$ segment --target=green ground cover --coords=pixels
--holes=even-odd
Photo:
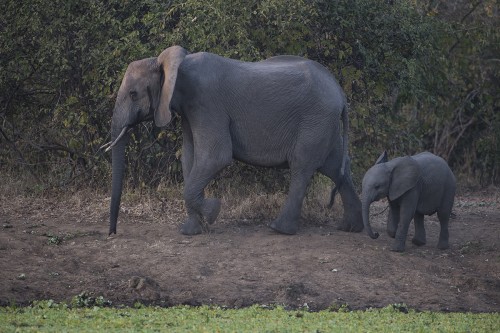
[[[409,310],[404,306],[392,305],[382,309],[371,309],[364,311],[349,311],[342,309],[335,311],[310,312],[303,310],[286,310],[281,307],[272,308],[257,306],[241,309],[227,309],[206,306],[198,307],[181,306],[168,308],[149,307],[133,308],[106,308],[102,307],[84,308],[71,308],[65,305],[42,302],[35,306],[18,308],[0,308],[0,332],[97,332],[101,331],[142,332],[168,331],[173,332],[494,332],[500,330],[500,317],[498,313],[454,313],[420,312]]]

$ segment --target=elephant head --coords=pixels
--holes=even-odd
[[[110,225],[109,234],[116,233],[116,226],[121,198],[125,164],[125,150],[129,137],[129,130],[140,122],[154,119],[155,125],[159,127],[165,127],[170,121],[172,116],[170,106],[179,67],[187,53],[182,47],[174,46],[165,50],[156,58],[150,58],[132,62],[128,66],[117,95],[111,123],[111,141],[107,146],[107,150],[112,149],[112,192],[110,210]]]
[[[363,222],[369,236],[374,239],[378,238],[379,234],[372,231],[369,221],[369,211],[371,203],[388,196],[389,201],[394,201],[416,186],[420,177],[420,170],[416,161],[409,157],[401,157],[388,161],[387,153],[385,150],[377,160],[375,164],[365,174],[362,183],[362,214]]]

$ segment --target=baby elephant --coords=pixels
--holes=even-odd
[[[384,197],[388,197],[390,209],[387,227],[387,231],[390,237],[396,238],[391,249],[398,252],[404,251],[406,238],[411,220],[414,219],[415,235],[411,242],[418,246],[426,244],[426,237],[424,225],[424,215],[431,215],[437,212],[441,227],[438,245],[438,249],[445,249],[449,247],[448,241],[449,237],[448,224],[455,197],[456,185],[456,180],[450,168],[443,159],[429,152],[424,152],[413,156],[399,157],[388,161],[387,152],[384,152],[366,173],[362,183],[362,211],[364,225],[370,237],[374,239],[378,237],[378,233],[373,233],[369,223],[369,209],[372,202],[377,201]]]

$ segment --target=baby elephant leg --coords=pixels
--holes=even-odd
[[[442,213],[438,212],[438,218],[440,222],[440,232],[439,239],[437,247],[440,249],[448,249],[449,247],[449,235],[448,226],[450,215],[451,212]]]
[[[388,216],[387,231],[388,234],[391,238],[395,238],[399,222],[400,215],[399,206],[395,205],[390,205],[389,210]]]
[[[399,222],[397,228],[396,235],[393,244],[391,248],[392,251],[401,252],[405,251],[405,244],[408,231],[411,220],[414,218],[416,210],[416,203],[417,201],[416,196],[417,194],[413,192],[408,194],[402,202],[400,206],[399,213]]]
[[[416,213],[414,217],[415,233],[415,234],[412,240],[412,243],[418,246],[421,246],[426,244],[426,234],[424,226],[424,215],[422,214]]]

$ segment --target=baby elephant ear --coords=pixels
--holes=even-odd
[[[375,163],[375,165],[377,164],[384,163],[388,162],[388,158],[387,151],[384,151],[378,158]]]
[[[161,127],[168,125],[172,116],[170,108],[170,104],[174,89],[177,77],[178,69],[187,54],[186,50],[179,46],[173,46],[164,50],[157,58],[158,65],[162,68],[163,72],[164,81],[161,89],[158,106],[155,113],[155,122],[156,126]]]
[[[397,158],[388,163],[394,163],[391,175],[391,179],[389,187],[389,200],[393,201],[398,198],[405,193],[416,186],[420,178],[420,169],[416,161],[408,156],[406,157]]]

